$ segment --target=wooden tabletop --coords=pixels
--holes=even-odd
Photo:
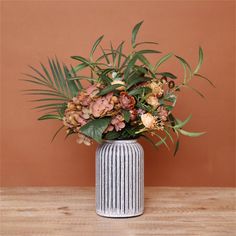
[[[236,235],[236,212],[235,210],[236,192],[234,188],[183,188],[149,187],[145,187],[145,213],[141,216],[133,218],[119,219],[104,218],[95,214],[95,193],[94,188],[87,187],[18,187],[16,188],[1,188],[1,223],[0,235],[5,236],[45,236],[49,235],[62,236],[72,235],[81,236],[118,236],[179,235],[193,236],[196,235],[229,235],[231,236]]]

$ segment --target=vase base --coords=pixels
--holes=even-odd
[[[114,213],[106,213],[98,211],[96,211],[96,214],[103,217],[110,218],[129,218],[141,216],[144,212],[142,211],[137,213],[129,214],[130,213],[125,214],[121,213],[122,214]]]

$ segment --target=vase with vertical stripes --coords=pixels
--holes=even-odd
[[[96,153],[96,213],[101,216],[110,217],[134,217],[142,214],[144,210],[144,152],[142,146],[135,140],[106,140],[98,146]]]

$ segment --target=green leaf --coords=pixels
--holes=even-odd
[[[35,68],[33,66],[29,66],[32,70],[40,76],[42,80],[44,80],[47,84],[48,81],[46,77]]]
[[[50,75],[48,71],[45,66],[41,63],[40,62],[42,69],[43,69],[46,76],[50,84],[53,85],[53,83]]]
[[[115,84],[113,85],[107,86],[106,88],[100,91],[97,95],[98,96],[102,96],[107,94],[115,90],[116,90],[116,88],[123,86],[125,85],[119,84]]]
[[[144,65],[148,67],[149,71],[153,78],[156,78],[155,74],[151,71],[153,71],[153,66],[152,65],[144,55],[140,54],[138,54],[138,58]]]
[[[205,98],[205,97],[201,92],[189,85],[183,85],[188,88],[189,88],[199,95],[200,97]]]
[[[105,130],[109,124],[111,119],[109,118],[103,118],[101,119],[97,119],[93,120],[88,123],[84,125],[80,128],[80,132],[89,137],[93,139],[98,142],[101,142],[102,138],[102,135]]]
[[[179,147],[180,143],[179,138],[176,142],[174,153],[174,157],[176,155],[179,149]]]
[[[173,74],[169,72],[159,72],[161,73],[156,73],[156,75],[161,75],[161,76],[173,79],[178,79],[176,78],[178,77]]]
[[[55,138],[58,134],[65,126],[63,124],[56,132],[52,138],[51,143],[53,142]]]
[[[62,117],[58,115],[54,114],[46,114],[48,115],[44,115],[38,118],[38,120],[44,120],[53,119],[62,120]]]
[[[166,61],[171,57],[172,57],[173,54],[172,53],[168,53],[168,54],[164,56],[158,61],[154,67],[153,71],[156,72],[159,66]]]
[[[152,50],[146,49],[147,50],[142,50],[135,52],[138,54],[148,54],[161,53],[161,52],[156,50]]]
[[[128,123],[130,120],[130,111],[128,110],[124,110],[122,111],[124,118],[124,120]]]
[[[95,42],[90,53],[90,59],[92,60],[93,55],[97,47],[100,43],[104,36],[105,35],[103,35],[99,37]]]
[[[127,89],[128,89],[135,85],[139,83],[145,82],[151,80],[147,77],[138,77],[132,80],[129,80],[127,83]]]
[[[159,145],[164,144],[169,150],[169,148],[166,142],[165,143],[166,137],[162,138],[162,137],[158,135],[160,140],[161,141],[159,141],[156,143],[155,144],[156,147],[161,146]]]
[[[108,65],[109,63],[110,65],[110,60],[109,60],[108,56],[110,53],[108,55],[100,45],[100,49],[102,50],[103,55],[96,60],[96,61],[100,61],[101,59],[105,58],[105,59]]]
[[[124,80],[126,81],[128,78],[132,69],[133,69],[133,65],[134,67],[136,60],[137,62],[138,56],[136,55],[138,54],[134,55],[132,59],[130,59],[130,61],[128,63],[126,68],[124,72]]]
[[[110,140],[118,139],[120,137],[121,133],[116,131],[111,131],[109,132],[105,135],[105,139]]]
[[[142,20],[141,22],[140,22],[134,26],[133,30],[132,31],[132,37],[131,44],[132,42],[132,47],[135,48],[136,38],[139,30],[143,22]]]
[[[112,57],[113,65],[115,68],[115,63],[117,54],[116,53],[113,47],[112,42],[110,42],[110,49]]]
[[[155,147],[155,143],[151,138],[144,134],[139,135],[149,142],[156,148],[158,147],[156,145]]]
[[[177,125],[176,125],[172,128],[178,129],[182,128],[184,126],[189,122],[192,117],[192,115],[190,115],[183,121],[178,121]]]
[[[164,127],[164,131],[170,139],[173,144],[174,142],[173,138],[169,131],[165,128]]]
[[[132,89],[132,90],[128,92],[128,94],[133,96],[136,95],[143,95],[144,93],[144,95],[152,92],[152,89],[148,87],[138,87],[140,88]]]
[[[183,135],[191,137],[198,137],[206,133],[207,132],[192,132],[186,131],[182,129],[177,130]]]
[[[88,63],[82,63],[80,64],[76,65],[78,66],[73,67],[74,71],[76,72],[81,70],[89,66]]]
[[[180,57],[176,55],[175,56],[182,65],[184,70],[184,83],[185,85],[187,81],[187,69],[188,69],[190,76],[190,78],[188,80],[190,80],[192,75],[192,71],[190,66],[186,61],[186,60],[181,57]]]
[[[134,48],[140,45],[147,44],[151,44],[158,45],[158,43],[157,42],[147,41],[145,42],[136,43]]]
[[[117,47],[117,51],[119,52],[117,66],[119,69],[121,60],[122,55],[122,51],[123,47],[125,41],[122,41],[120,45]]]
[[[196,76],[207,81],[209,83],[211,83],[209,84],[215,88],[217,87],[212,83],[214,82],[212,82],[207,78],[206,77],[199,74],[194,74],[194,76]]]
[[[203,51],[201,47],[199,47],[199,58],[197,66],[193,73],[194,74],[198,73],[199,70],[203,62]]]

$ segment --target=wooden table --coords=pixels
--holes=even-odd
[[[149,187],[145,187],[145,213],[140,217],[121,219],[114,219],[101,217],[95,214],[95,195],[94,188],[88,187],[19,187],[15,188],[2,188],[0,192],[1,194],[1,225],[0,236],[45,236],[49,235],[62,236],[72,235],[79,236],[131,236],[136,235],[140,236],[173,235],[185,235],[189,236],[200,235],[229,235],[231,236],[236,235],[236,212],[235,210],[236,192],[234,188],[183,188]]]

